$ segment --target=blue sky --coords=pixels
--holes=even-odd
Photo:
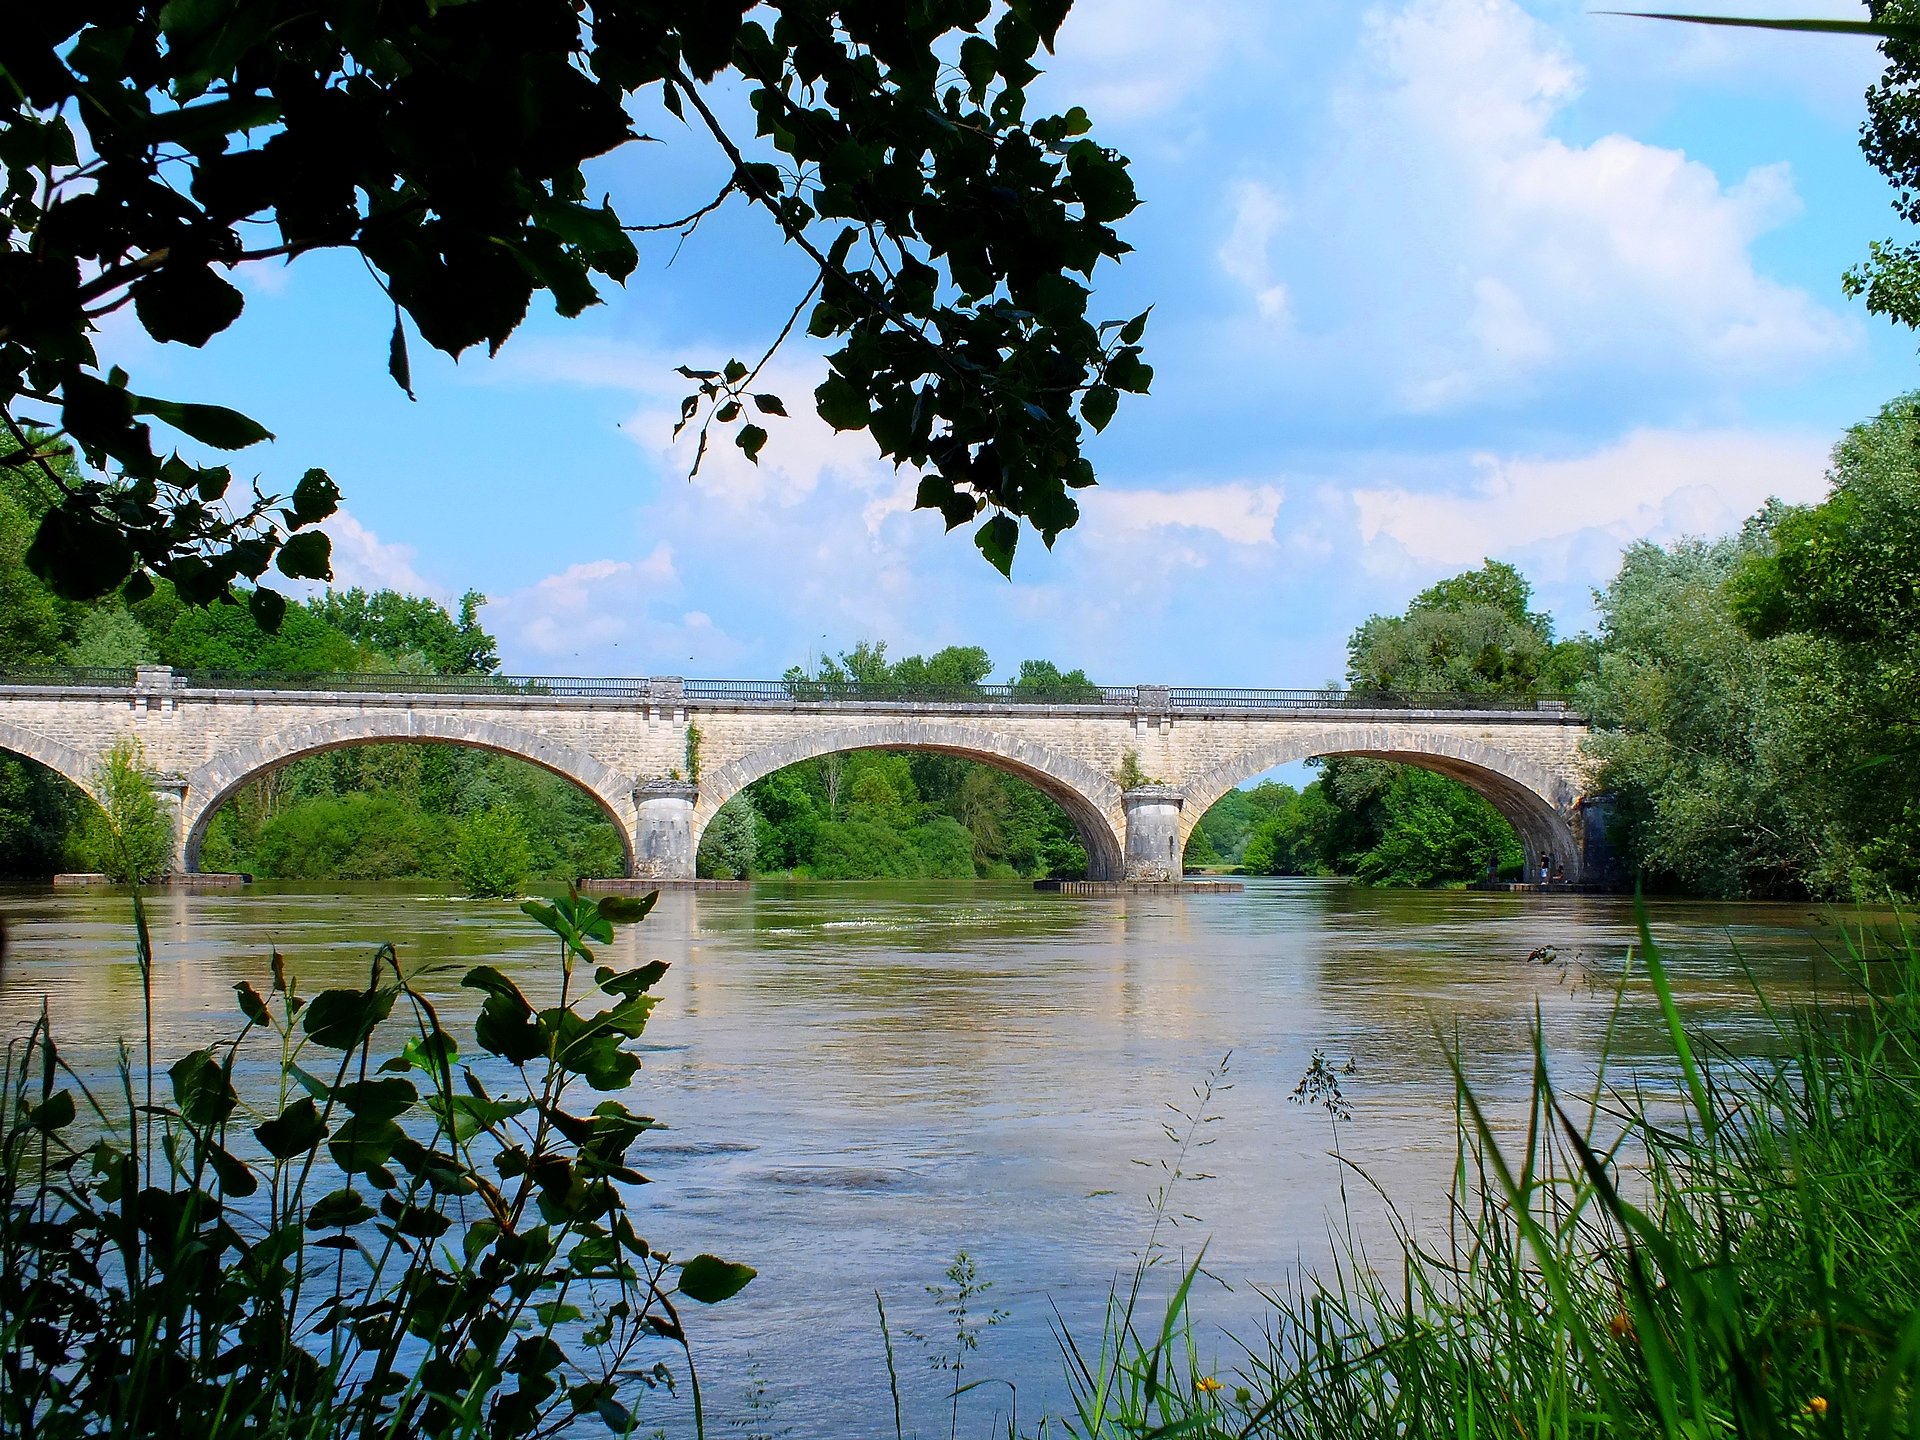
[[[1101,482],[1051,554],[1027,534],[1010,584],[911,502],[914,479],[880,465],[865,437],[832,436],[802,406],[821,368],[803,346],[783,352],[774,385],[793,402],[755,469],[728,449],[691,481],[670,424],[684,386],[671,367],[758,354],[809,277],[750,214],[725,211],[676,254],[672,236],[648,241],[633,279],[578,321],[536,313],[498,356],[450,362],[414,345],[415,404],[384,373],[390,311],[359,263],[325,255],[247,273],[248,314],[202,353],[150,346],[121,324],[107,338],[146,392],[239,404],[277,432],[275,445],[245,454],[271,486],[319,463],[342,484],[348,511],[333,525],[339,580],[453,595],[480,588],[509,669],[519,672],[768,677],[815,652],[885,638],[896,654],[981,643],[1003,673],[1042,655],[1109,681],[1312,686],[1342,674],[1346,636],[1361,620],[1489,554],[1521,565],[1565,632],[1581,627],[1626,542],[1728,530],[1766,498],[1817,499],[1832,439],[1915,382],[1915,344],[1840,295],[1839,274],[1896,226],[1886,186],[1860,157],[1855,136],[1877,57],[1865,42],[1685,28],[1597,15],[1559,0],[1079,0],[1041,90],[1050,105],[1086,104],[1100,138],[1131,156],[1143,205],[1122,229],[1137,253],[1101,274],[1096,309],[1117,317],[1155,306],[1147,337],[1155,394],[1129,402],[1091,451]],[[669,144],[629,146],[596,176],[631,220],[669,218],[717,189],[720,157],[665,115],[644,118]],[[1777,13],[1861,14],[1845,3],[1756,4]]]

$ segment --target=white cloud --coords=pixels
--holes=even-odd
[[[1792,502],[1816,501],[1824,492],[1827,444],[1813,436],[1725,430],[1675,431],[1642,429],[1594,453],[1569,457],[1472,457],[1472,482],[1449,492],[1390,487],[1351,490],[1362,542],[1371,548],[1385,542],[1420,566],[1461,567],[1489,555],[1527,559],[1529,573],[1543,579],[1603,579],[1616,566],[1621,547],[1636,540],[1725,533],[1773,496]]]
[[[1215,0],[1200,6],[1188,0],[1077,0],[1057,37],[1053,89],[1088,109],[1096,121],[1130,121],[1163,115],[1183,104],[1218,65],[1237,36],[1247,34],[1242,6]]]
[[[594,668],[627,673],[680,673],[691,663],[722,666],[739,654],[739,645],[717,627],[708,613],[667,605],[681,593],[681,580],[671,546],[663,541],[637,560],[600,559],[577,563],[497,599],[489,609],[489,619],[516,665],[537,666],[590,659]]]
[[[1269,251],[1274,239],[1288,217],[1278,194],[1272,187],[1255,181],[1244,181],[1234,188],[1234,220],[1217,254],[1223,271],[1248,290],[1262,319],[1278,322],[1286,317],[1289,297],[1287,287],[1275,280]]]
[[[332,542],[333,588],[392,589],[408,593],[441,596],[440,589],[425,579],[415,567],[417,551],[412,544],[384,541],[343,507],[320,526]]]
[[[1793,369],[1852,345],[1857,327],[1804,292],[1761,273],[1754,259],[1754,241],[1799,213],[1800,203],[1786,165],[1761,165],[1730,184],[1687,153],[1616,132],[1577,142],[1555,133],[1582,90],[1582,73],[1558,35],[1511,0],[1410,0],[1366,18],[1358,67],[1335,93],[1332,136],[1288,188],[1296,218],[1275,241],[1274,274],[1289,280],[1298,314],[1308,293],[1335,298],[1299,356],[1319,369],[1370,370],[1407,411],[1445,411],[1476,403],[1512,404],[1536,393],[1550,377],[1683,375],[1716,387]],[[1249,222],[1242,193],[1235,230]]]
[[[1085,502],[1085,528],[1098,538],[1151,531],[1186,530],[1204,532],[1243,547],[1275,544],[1275,523],[1285,492],[1276,485],[1237,483],[1158,489],[1113,486],[1095,491]]]

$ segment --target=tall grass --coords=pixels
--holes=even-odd
[[[1914,1381],[1920,1366],[1920,952],[1909,935],[1851,945],[1834,963],[1847,988],[1837,1001],[1783,1013],[1754,987],[1768,1027],[1764,1043],[1735,1053],[1689,1029],[1643,920],[1639,979],[1623,983],[1618,1004],[1652,1000],[1666,1022],[1660,1062],[1627,1074],[1604,1059],[1593,1089],[1571,1100],[1556,1085],[1537,1026],[1524,1134],[1498,1132],[1454,1057],[1458,1149],[1445,1226],[1429,1237],[1395,1214],[1396,1263],[1377,1268],[1351,1232],[1328,1268],[1272,1295],[1266,1336],[1243,1347],[1237,1375],[1216,1381],[1191,1367],[1191,1269],[1159,1317],[1143,1318],[1139,1284],[1113,1307],[1098,1368],[1065,1339],[1076,1404],[1065,1428],[1078,1436],[1310,1437],[1789,1436],[1893,1437],[1920,1433]]]

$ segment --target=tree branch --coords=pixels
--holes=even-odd
[[[705,216],[718,209],[738,186],[737,179],[729,179],[714,199],[682,218],[674,221],[645,224],[623,225],[622,229],[631,233],[649,233],[695,227]]]

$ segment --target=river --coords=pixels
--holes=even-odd
[[[1003,884],[760,886],[745,892],[668,892],[645,925],[621,933],[612,963],[670,960],[637,1089],[637,1106],[670,1125],[640,1149],[642,1233],[684,1255],[705,1249],[757,1266],[760,1276],[734,1301],[689,1317],[711,1416],[743,1422],[735,1434],[891,1434],[892,1418],[874,1291],[886,1298],[910,1421],[925,1436],[948,1430],[942,1377],[928,1362],[952,1333],[926,1289],[964,1249],[1008,1318],[982,1334],[967,1376],[1008,1380],[963,1398],[960,1434],[980,1435],[1017,1394],[1023,1432],[1065,1401],[1054,1316],[1097,1345],[1103,1300],[1148,1236],[1152,1196],[1175,1152],[1161,1129],[1231,1051],[1206,1136],[1175,1196],[1175,1250],[1209,1246],[1199,1314],[1251,1336],[1262,1312],[1254,1286],[1280,1283],[1326,1254],[1343,1184],[1326,1113],[1288,1100],[1317,1047],[1338,1065],[1352,1117],[1339,1126],[1339,1148],[1415,1217],[1438,1215],[1453,1154],[1453,1090],[1442,1046],[1457,1042],[1469,1080],[1499,1111],[1525,1093],[1536,1005],[1560,1076],[1590,1075],[1635,924],[1629,899],[1592,896],[1372,891],[1329,881],[1252,881],[1244,894],[1063,898]],[[257,887],[244,892],[161,895],[152,902],[160,1062],[234,1028],[233,982],[264,979],[271,944],[311,990],[362,981],[373,946],[392,939],[409,970],[441,966],[427,988],[453,994],[463,965],[486,958],[538,989],[554,964],[542,932],[512,907],[388,885],[322,893]],[[0,890],[12,937],[0,1021],[14,1035],[47,999],[62,1046],[82,1066],[109,1068],[116,1037],[138,1038],[140,988],[125,897],[19,887]],[[1829,917],[1811,906],[1659,902],[1649,909],[1688,1013],[1738,1044],[1759,1019],[1735,946],[1769,993],[1803,996],[1819,979],[1818,948],[1835,943]],[[1622,1060],[1659,1053],[1659,1020],[1643,991],[1630,995],[1615,1042]],[[1377,1232],[1380,1206],[1346,1175],[1359,1225]],[[1202,1359],[1231,1371],[1232,1346],[1209,1328]]]

